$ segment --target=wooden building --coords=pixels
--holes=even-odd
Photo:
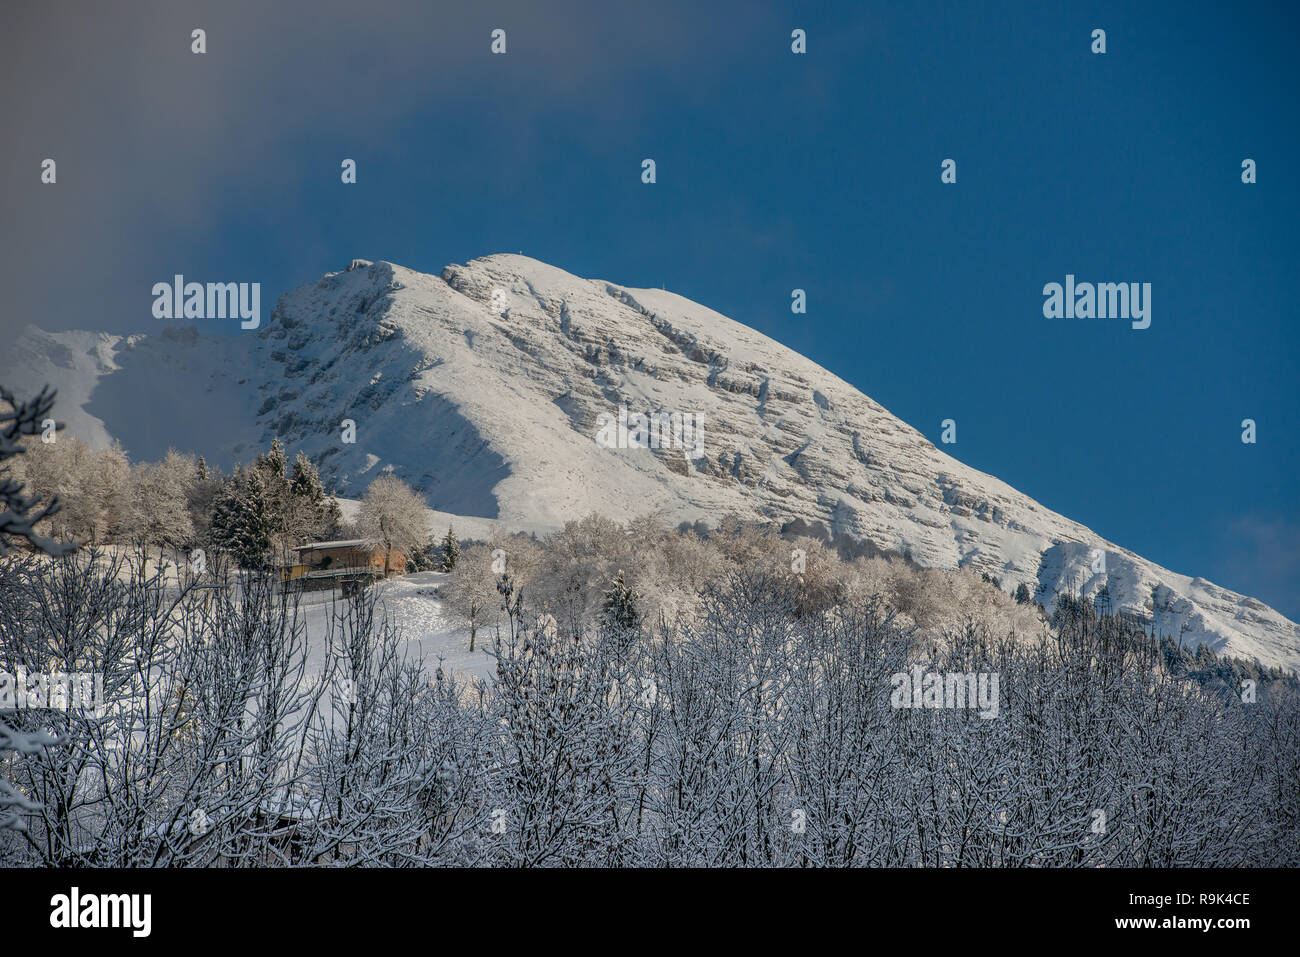
[[[310,543],[294,549],[295,561],[281,567],[281,580],[286,589],[313,590],[341,588],[345,595],[351,593],[359,583],[385,577],[386,552],[382,546],[370,546],[360,539]],[[407,556],[393,548],[387,555],[388,576],[406,574]]]

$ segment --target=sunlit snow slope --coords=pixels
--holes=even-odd
[[[237,336],[210,336],[175,328],[148,338],[26,330],[15,352],[0,358],[0,381],[26,394],[47,381],[61,389],[58,412],[75,434],[98,446],[117,438],[135,459],[159,458],[169,445],[198,452],[223,465],[249,458],[278,434],[291,449],[304,448],[339,492],[356,495],[381,471],[389,468],[423,490],[431,507],[453,514],[500,519],[505,526],[549,527],[593,511],[620,518],[654,512],[668,521],[715,521],[727,512],[778,522],[801,517],[941,567],[971,566],[999,577],[1006,589],[1024,581],[1047,598],[1059,588],[1092,595],[1108,582],[1114,606],[1154,618],[1159,632],[1294,670],[1300,663],[1300,627],[1260,602],[1152,564],[949,456],[848,383],[756,331],[675,294],[583,279],[521,255],[493,255],[430,276],[387,263],[361,261],[283,296],[260,330]],[[602,448],[595,440],[598,414],[617,415],[621,403],[630,411],[703,414],[703,455],[691,460],[679,449]],[[356,423],[356,443],[342,442],[345,419]]]

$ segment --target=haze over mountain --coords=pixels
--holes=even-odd
[[[506,527],[547,528],[594,511],[617,518],[653,513],[670,523],[716,520],[728,512],[779,524],[799,517],[939,567],[971,567],[999,577],[1005,590],[1024,581],[1048,603],[1058,589],[1094,596],[1107,584],[1113,606],[1152,618],[1159,632],[1294,671],[1300,664],[1300,627],[1257,600],[1163,568],[1049,510],[1006,484],[953,459],[856,388],[786,347],[720,314],[667,291],[628,288],[578,277],[524,256],[496,255],[446,267],[439,277],[364,259],[283,296],[259,330],[229,337],[174,324],[155,337],[25,329],[16,349],[0,358],[0,381],[25,395],[47,382],[61,390],[57,413],[71,433],[98,447],[118,439],[134,460],[160,458],[169,446],[197,452],[224,466],[250,459],[278,435],[292,451],[304,449],[339,493],[358,496],[378,473],[389,468],[421,490],[431,507],[453,514],[497,519]],[[627,413],[702,415],[702,454],[692,457],[681,449],[605,448],[595,440],[601,424]],[[355,442],[344,441],[346,419],[355,423]]]

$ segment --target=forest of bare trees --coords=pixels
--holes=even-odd
[[[53,401],[12,402],[0,419],[0,544],[0,864],[42,866],[859,866],[1246,867],[1300,864],[1300,698],[1295,677],[1178,645],[1088,600],[1058,595],[1053,614],[972,574],[931,571],[799,533],[793,539],[726,517],[714,531],[590,517],[541,540],[517,534],[460,546],[449,529],[444,600],[493,658],[491,681],[412,660],[382,603],[382,582],[327,605],[324,635],[309,636],[301,595],[284,592],[263,562],[245,560],[336,516],[306,463],[289,470],[277,445],[230,481],[179,455],[129,472],[133,546],[97,544],[104,517],[66,516],[57,500],[34,498],[17,475],[40,487],[40,468],[15,470]],[[996,675],[996,709],[898,706],[899,675]],[[215,528],[232,527],[225,511],[254,510],[256,540],[216,548],[206,568],[184,563],[168,576],[154,551],[201,531],[205,507]],[[53,707],[49,689],[90,673],[98,683],[95,707]],[[402,490],[386,489],[369,504],[371,536],[428,535],[387,522],[384,501],[410,508]],[[77,550],[38,530],[56,521],[86,537]]]
[[[848,600],[827,611],[801,613],[788,581],[741,569],[705,586],[698,618],[656,634],[609,617],[579,632],[540,623],[507,576],[500,579],[501,625],[491,633],[497,680],[465,682],[439,669],[431,676],[398,653],[400,637],[376,610],[375,588],[334,608],[326,661],[310,669],[301,612],[264,577],[222,573],[223,588],[170,590],[146,564],[89,550],[55,562],[27,559],[12,567],[0,586],[0,645],[10,660],[36,670],[104,672],[105,713],[18,711],[19,732],[43,732],[52,743],[33,753],[5,753],[0,770],[25,800],[24,828],[0,834],[0,860],[37,865],[260,865],[977,866],[1258,866],[1299,862],[1300,717],[1294,680],[1263,680],[1252,700],[1115,618],[1071,604],[1052,640],[1035,644],[993,636],[972,624],[926,642],[875,599]],[[938,671],[999,673],[1002,701],[996,721],[962,710],[891,708],[890,676],[919,664]]]

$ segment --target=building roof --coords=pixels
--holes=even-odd
[[[364,547],[366,542],[362,539],[355,539],[351,540],[342,540],[326,542],[312,543],[306,545],[298,546],[297,551],[304,551],[351,547]]]

